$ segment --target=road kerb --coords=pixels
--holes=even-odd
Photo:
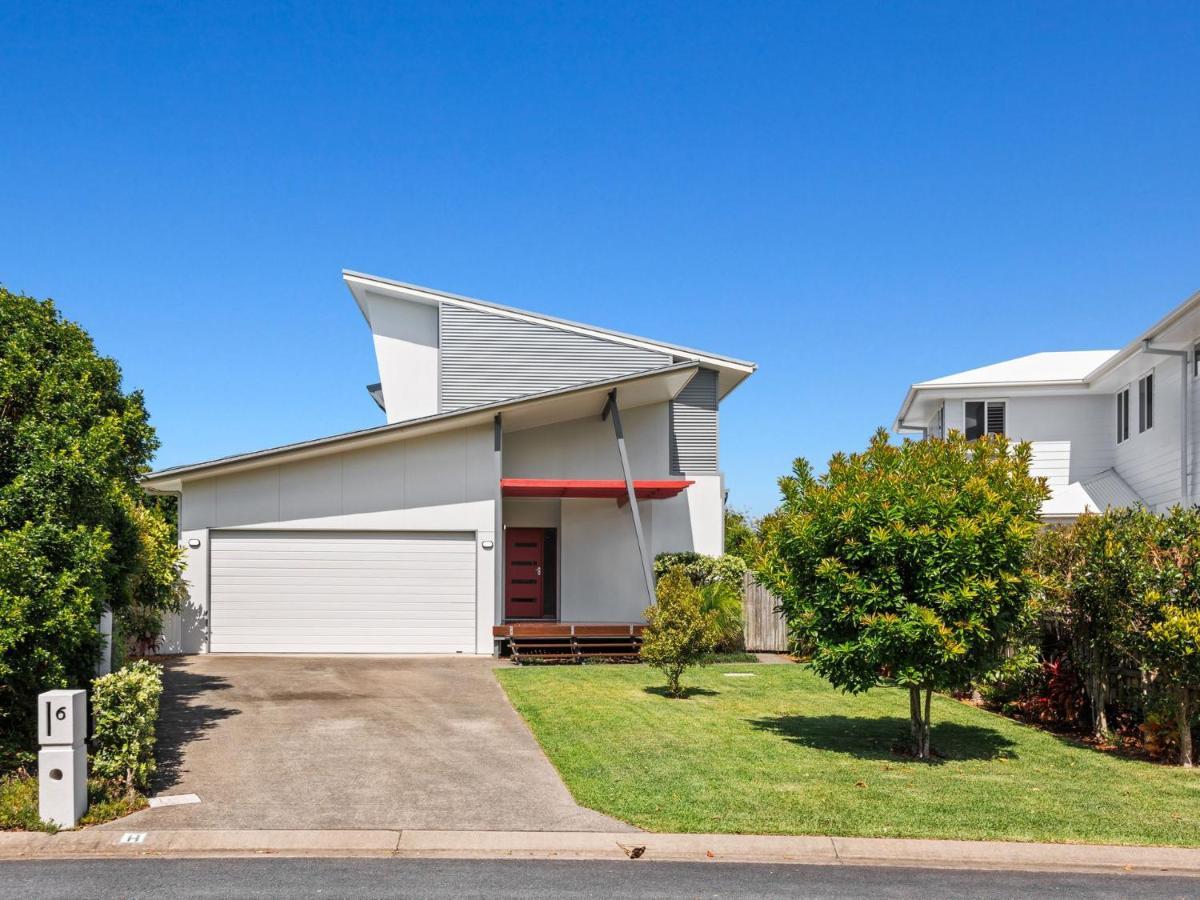
[[[0,832],[0,860],[105,857],[301,856],[570,859],[653,861],[753,862],[777,864],[910,866],[914,867],[1189,875],[1200,876],[1200,849],[806,836],[576,832],[448,831],[379,829],[349,830],[169,830],[130,832],[85,829],[54,834]]]

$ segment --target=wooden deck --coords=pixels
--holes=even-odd
[[[532,661],[555,662],[581,662],[587,658],[633,661],[639,657],[644,626],[639,623],[566,623],[528,621],[507,623],[493,627],[493,636],[505,642],[515,663]]]

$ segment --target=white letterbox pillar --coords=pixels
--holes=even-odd
[[[74,827],[87,808],[87,755],[84,743],[87,729],[86,696],[84,690],[52,690],[38,695],[38,735],[41,746],[38,757],[39,781],[39,816],[62,827]]]

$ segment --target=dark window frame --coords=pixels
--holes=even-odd
[[[1131,390],[1128,384],[1116,392],[1116,409],[1117,443],[1120,444],[1129,439],[1129,407]]]
[[[985,434],[1007,434],[1007,400],[991,399],[987,400],[963,400],[963,432],[968,440],[975,440]],[[976,419],[977,425],[973,428],[968,429],[968,408],[976,405],[979,409]],[[1000,426],[998,430],[992,428],[993,422],[993,412],[999,409]]]
[[[1154,402],[1155,386],[1154,371],[1152,370],[1138,379],[1138,434],[1144,433],[1152,429],[1154,425]]]

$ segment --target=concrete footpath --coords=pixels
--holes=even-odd
[[[744,862],[826,865],[872,865],[1031,871],[1119,872],[1200,876],[1200,849],[962,841],[736,835],[714,835],[587,832],[383,830],[196,830],[108,831],[89,829],[52,834],[0,832],[0,860],[29,859],[187,857],[225,856],[489,858]]]

